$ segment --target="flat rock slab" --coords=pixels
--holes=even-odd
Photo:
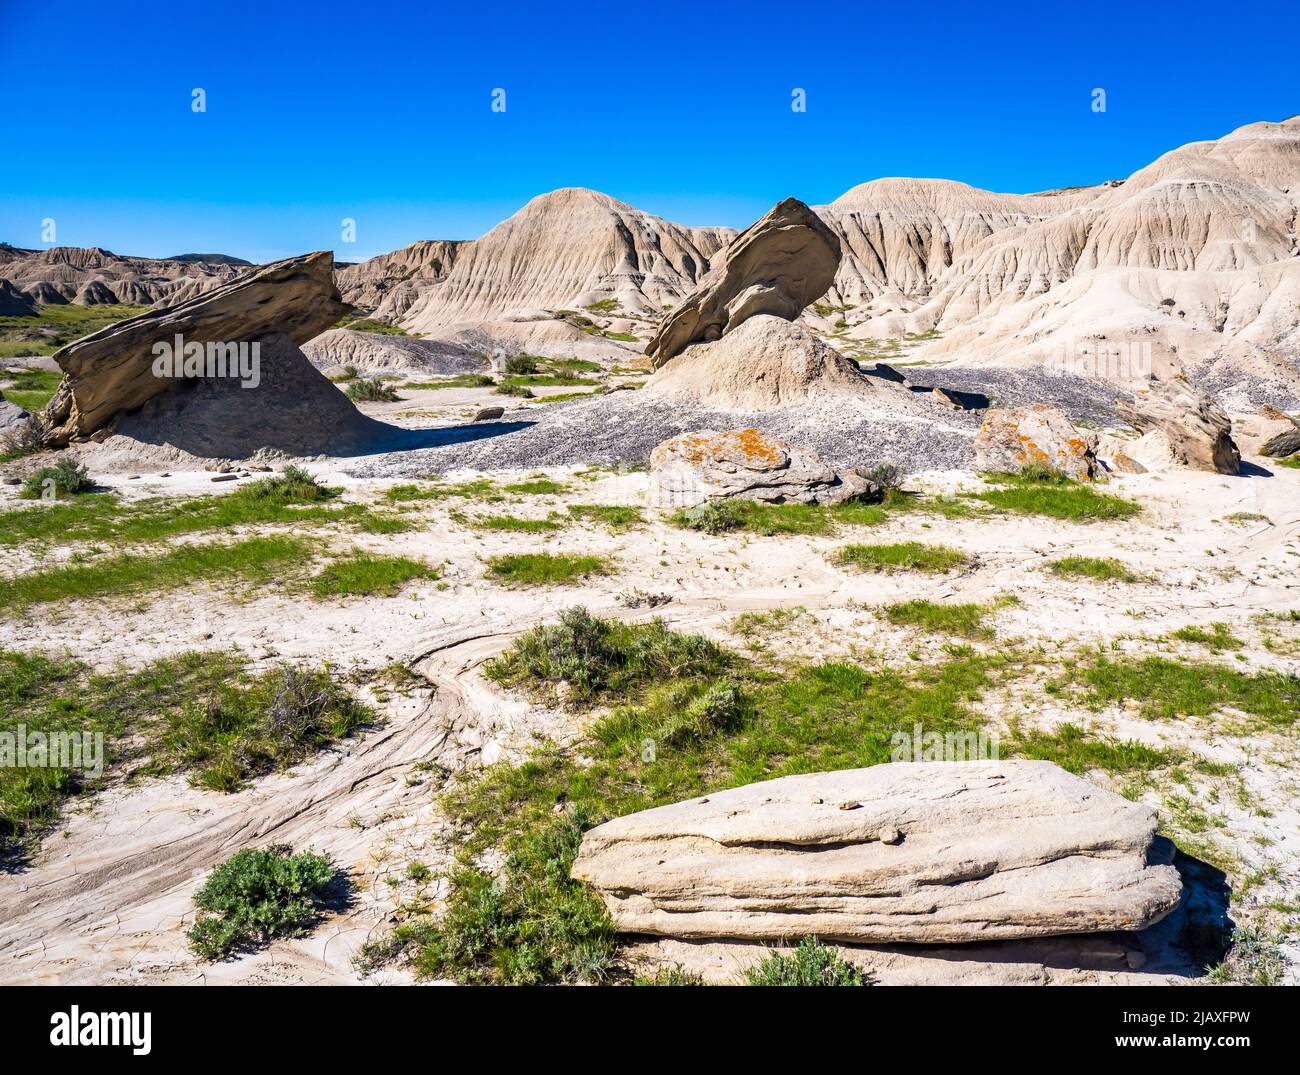
[[[1178,904],[1182,883],[1167,854],[1154,851],[1155,811],[1099,788],[1049,762],[1018,760],[962,763],[904,763],[775,779],[617,818],[586,833],[572,874],[599,889],[620,931],[691,939],[738,938],[771,941],[814,935],[828,941],[946,943],[1146,928]]]

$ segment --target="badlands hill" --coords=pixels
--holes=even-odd
[[[130,305],[174,304],[197,296],[235,278],[251,263],[224,255],[189,254],[166,259],[120,256],[102,248],[53,247],[45,250],[31,250],[0,244],[0,283],[6,281],[39,305],[75,303],[81,305],[125,304]]]
[[[603,194],[580,188],[566,188],[539,196],[481,238],[459,245],[444,272],[435,263],[445,255],[432,244],[418,244],[385,257],[406,272],[408,258],[425,256],[418,273],[428,281],[408,305],[401,289],[375,312],[381,318],[397,315],[404,328],[420,333],[456,323],[496,320],[517,310],[574,309],[613,298],[624,312],[655,320],[686,293],[709,266],[709,260],[736,232],[729,228],[687,228],[643,212]],[[365,306],[365,292],[354,281],[373,280],[374,260],[346,271],[339,285],[346,301]]]
[[[911,340],[909,358],[926,362],[1021,367],[1046,365],[1121,382],[1135,375],[1183,370],[1225,388],[1243,379],[1296,390],[1295,349],[1300,340],[1300,273],[1295,224],[1300,197],[1300,118],[1249,124],[1220,139],[1178,147],[1122,181],[1036,194],[1000,194],[946,180],[886,178],[859,185],[816,211],[840,240],[844,256],[831,289],[803,319],[842,349],[867,357],[888,341]],[[431,333],[451,324],[509,319],[519,311],[576,309],[597,304],[613,317],[645,322],[636,335],[648,337],[665,307],[677,303],[707,271],[732,230],[678,226],[594,191],[571,188],[540,196],[478,240],[459,244],[420,243],[339,273],[343,297],[415,332]]]

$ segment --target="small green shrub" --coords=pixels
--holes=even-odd
[[[504,654],[487,664],[485,674],[506,686],[567,683],[576,701],[589,701],[603,694],[625,694],[633,688],[651,683],[714,674],[732,663],[725,650],[702,635],[687,635],[670,631],[659,618],[645,624],[626,624],[593,616],[585,607],[575,606],[563,610],[557,623],[539,625],[520,637]]]
[[[354,402],[370,402],[374,403],[389,402],[398,402],[400,398],[392,385],[378,379],[362,378],[349,383],[346,390],[347,397]]]
[[[866,473],[866,477],[887,493],[891,491],[901,489],[905,476],[901,468],[893,463],[881,463],[869,469]]]
[[[404,947],[419,978],[450,978],[466,984],[521,985],[574,982],[603,983],[623,977],[615,930],[602,901],[589,887],[570,878],[569,872],[591,818],[580,809],[520,837],[512,848],[498,877],[472,866],[456,871],[443,918],[437,924],[422,922],[383,946],[362,951],[362,967],[390,960]]]
[[[79,464],[68,458],[62,458],[54,465],[41,468],[26,478],[19,493],[20,497],[27,499],[46,499],[47,489],[56,497],[75,495],[87,492],[94,487],[94,483],[84,465]]]
[[[319,917],[337,873],[329,857],[306,851],[294,854],[288,845],[275,845],[265,849],[244,849],[217,867],[193,898],[198,914],[186,937],[201,961],[220,961],[238,950],[260,946],[280,937],[301,936]]]
[[[874,977],[842,959],[834,948],[825,947],[814,937],[806,937],[787,955],[774,949],[758,964],[746,969],[745,978],[748,984],[756,986],[866,986],[876,984]]]
[[[526,385],[512,382],[503,382],[494,389],[494,393],[509,396],[528,399],[535,398],[534,394],[530,388]]]
[[[538,359],[533,356],[525,354],[520,354],[508,358],[505,365],[505,370],[508,375],[526,375],[537,374],[541,368]]]

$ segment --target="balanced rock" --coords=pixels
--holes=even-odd
[[[176,386],[176,379],[154,375],[155,344],[173,344],[181,336],[185,345],[252,343],[276,334],[300,345],[334,324],[350,308],[340,300],[333,282],[333,256],[328,250],[272,263],[190,300],[114,324],[62,348],[53,356],[66,375],[43,414],[46,442],[55,447],[92,436],[120,413],[138,408],[152,398]]]
[[[1139,390],[1132,401],[1122,398],[1116,404],[1116,416],[1144,434],[1159,435],[1162,449],[1166,443],[1175,465],[1228,474],[1237,474],[1240,462],[1240,453],[1231,435],[1232,425],[1230,418],[1210,396],[1180,376],[1167,380],[1153,380],[1148,388]]]
[[[824,395],[868,397],[902,390],[897,386],[867,378],[858,367],[803,326],[769,315],[754,316],[719,340],[689,345],[676,359],[659,369],[645,385],[644,392],[656,395],[679,395],[714,407],[741,410],[764,410],[797,403]]]
[[[1035,404],[1021,408],[989,410],[975,439],[976,468],[980,470],[1017,473],[1030,464],[1047,465],[1074,479],[1087,481],[1099,477],[1100,471],[1095,452],[1098,440],[1094,434],[1079,430],[1058,408],[1047,404]]]
[[[798,447],[752,428],[722,432],[706,430],[683,433],[659,444],[650,456],[650,504],[661,507],[692,507],[705,501],[733,497],[773,503],[806,503],[833,504],[852,499],[879,499],[881,491],[872,481],[853,471],[835,471],[811,449]]]
[[[1243,451],[1270,458],[1284,458],[1300,452],[1300,421],[1269,405],[1263,405],[1258,413],[1237,424],[1234,430],[1236,440]]]
[[[1127,800],[1044,761],[900,763],[759,782],[615,819],[587,832],[571,873],[599,890],[620,932],[685,938],[795,939],[808,935],[840,942],[903,942],[932,944],[1145,928],[1171,911],[1180,900],[1181,882],[1166,844],[1155,845],[1156,811]]]
[[[804,308],[824,294],[834,281],[841,257],[840,243],[831,229],[807,206],[795,198],[787,198],[725,247],[695,289],[665,318],[645,350],[656,368],[671,360],[692,343],[717,340],[752,316],[767,313],[793,322]]]

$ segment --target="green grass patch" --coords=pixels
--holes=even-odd
[[[1026,758],[1050,761],[1073,773],[1082,774],[1092,770],[1101,770],[1112,774],[1145,773],[1169,767],[1173,760],[1168,753],[1137,741],[1094,736],[1075,724],[1066,723],[1050,731],[1036,730],[1015,736],[1011,747],[1014,755]]]
[[[479,517],[466,517],[457,513],[452,516],[456,521],[475,528],[503,532],[538,533],[552,532],[563,529],[563,523],[550,519],[533,519],[502,515]]]
[[[201,581],[239,581],[261,585],[279,578],[311,557],[311,547],[304,540],[283,536],[250,537],[241,541],[180,546],[161,553],[111,555],[85,563],[56,567],[0,579],[0,616],[16,613],[37,604],[68,600],[102,599],[185,587]]]
[[[408,391],[419,390],[434,390],[456,388],[476,388],[493,386],[496,382],[492,376],[485,374],[459,374],[440,381],[407,383],[402,386]]]
[[[391,487],[385,492],[385,499],[396,503],[450,498],[481,499],[490,501],[504,499],[491,479],[482,478],[456,483],[404,484]]]
[[[150,311],[153,307],[118,304],[84,306],[69,303],[39,306],[35,315],[13,315],[0,317],[0,347],[4,348],[4,357],[16,357],[20,355],[50,355],[66,344],[118,322]]]
[[[288,845],[276,845],[266,848],[241,850],[216,868],[195,895],[196,918],[186,937],[200,961],[210,962],[224,959],[238,951],[255,949],[281,937],[301,936],[319,917],[339,872],[328,857],[307,851],[295,854]]]
[[[918,628],[928,633],[947,634],[968,638],[991,638],[994,631],[985,623],[988,617],[1001,603],[986,604],[966,603],[945,604],[923,599],[917,599],[886,606],[884,612],[889,622],[897,626],[909,626]]]
[[[1277,465],[1289,468],[1300,469],[1300,454],[1273,460]]]
[[[545,477],[529,479],[521,482],[505,485],[504,492],[523,495],[555,495],[562,494],[567,491],[567,486],[563,483]]]
[[[20,724],[30,733],[100,733],[105,739],[102,771],[96,774],[83,767],[36,767],[0,766],[0,854],[18,854],[57,818],[62,803],[72,796],[91,793],[113,778],[187,773],[196,785],[220,791],[238,790],[250,777],[298,762],[369,723],[373,715],[340,685],[327,668],[312,670],[284,664],[258,674],[248,670],[242,657],[221,651],[186,653],[156,661],[141,669],[94,673],[83,663],[67,657],[0,651],[0,731],[15,733]]]
[[[1080,556],[1072,556],[1058,559],[1050,562],[1046,565],[1049,571],[1060,577],[1071,578],[1085,578],[1103,581],[1120,581],[1133,584],[1141,578],[1120,561],[1112,558],[1099,558]]]
[[[31,369],[12,374],[0,372],[0,382],[6,382],[0,390],[0,394],[6,400],[34,413],[43,409],[52,397],[62,379],[62,373],[52,371]]]
[[[608,575],[614,572],[614,564],[608,558],[596,555],[526,553],[498,556],[488,560],[488,574],[495,580],[512,585],[525,586],[566,584],[596,575]]]
[[[924,544],[915,542],[892,544],[856,544],[845,546],[839,551],[837,558],[840,563],[878,571],[902,569],[934,573],[943,573],[966,565],[970,560],[962,551],[946,546]]]
[[[344,319],[336,327],[374,334],[397,336],[408,336],[409,334],[401,327],[367,317],[355,317],[350,319]]]
[[[340,490],[325,487],[303,469],[291,465],[281,474],[248,482],[225,494],[188,498],[158,498],[127,503],[110,494],[86,493],[69,502],[40,505],[0,512],[0,545],[17,545],[29,542],[64,543],[83,541],[126,543],[154,541],[189,533],[262,524],[282,524],[296,527],[330,524],[364,515],[366,510],[357,504],[341,508],[329,506]]]
[[[311,580],[311,592],[318,599],[343,596],[392,596],[399,592],[404,584],[414,579],[429,579],[438,577],[440,569],[407,557],[377,555],[365,552],[355,552],[350,556],[334,561]]]
[[[1071,666],[1057,687],[1072,685],[1084,688],[1086,701],[1097,708],[1137,701],[1145,717],[1171,720],[1185,716],[1207,716],[1229,708],[1254,717],[1267,726],[1290,727],[1300,716],[1300,676],[1269,671],[1251,674],[1229,666],[1211,662],[1185,662],[1159,656],[1119,659],[1100,654],[1088,664]]]
[[[1090,486],[1057,475],[1045,476],[1018,474],[989,475],[989,480],[998,483],[1001,487],[970,495],[975,499],[999,510],[1021,514],[1032,514],[1076,522],[1092,522],[1127,519],[1143,511],[1140,505],[1115,495],[1100,493]]]
[[[539,373],[509,377],[503,380],[502,385],[509,385],[535,387],[563,387],[594,386],[599,385],[600,381],[565,373],[554,373],[546,374]]]
[[[643,514],[640,508],[628,505],[577,504],[568,506],[567,511],[572,518],[582,521],[598,522],[612,530],[617,531],[625,530],[640,525],[644,522]]]
[[[1214,622],[1208,629],[1194,625],[1187,625],[1171,633],[1169,637],[1175,640],[1204,646],[1216,654],[1224,650],[1241,648],[1244,644],[1241,639],[1233,635],[1228,625],[1222,622]]]

